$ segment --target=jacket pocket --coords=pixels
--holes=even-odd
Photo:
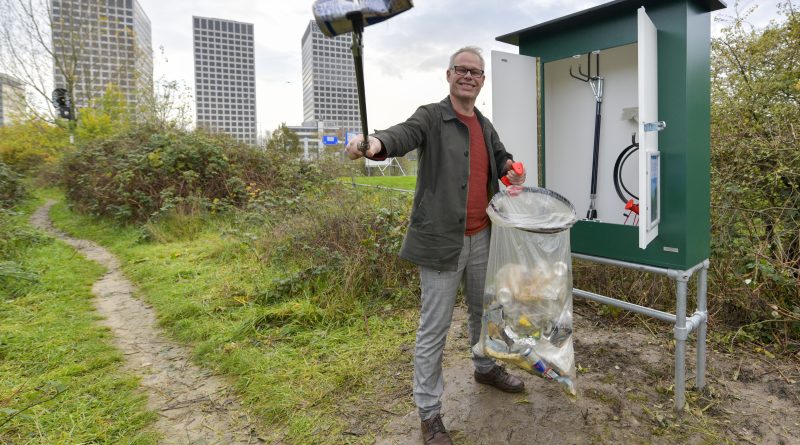
[[[417,204],[413,208],[410,220],[411,225],[417,228],[425,228],[429,226],[430,222],[428,217],[428,213],[425,206],[430,200],[426,199],[429,192],[425,191]]]
[[[416,264],[437,269],[450,271],[456,269],[463,242],[463,234],[448,232],[427,232],[412,225],[407,232],[399,256]]]

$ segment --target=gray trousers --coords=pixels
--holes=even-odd
[[[421,304],[419,325],[417,333],[414,361],[414,374],[413,395],[422,420],[429,419],[440,412],[444,382],[442,370],[442,360],[447,333],[451,324],[458,285],[463,285],[469,317],[468,322],[470,346],[477,344],[481,330],[485,278],[488,261],[490,238],[490,230],[486,229],[472,236],[465,236],[456,271],[439,271],[425,267],[420,267]],[[473,357],[474,366],[478,372],[488,372],[494,365],[493,359]]]

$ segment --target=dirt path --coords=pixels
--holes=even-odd
[[[105,249],[90,241],[73,238],[53,228],[48,213],[55,201],[49,201],[32,215],[31,222],[34,226],[49,233],[72,246],[87,258],[108,268],[107,273],[92,286],[97,310],[104,319],[102,323],[113,331],[115,346],[125,354],[124,369],[141,377],[141,384],[148,396],[148,407],[160,415],[155,427],[162,435],[162,444],[250,444],[259,442],[248,416],[241,408],[224,380],[189,363],[191,354],[188,349],[169,340],[159,331],[153,309],[132,296],[134,288],[120,270],[119,261]]]
[[[527,390],[522,394],[506,394],[474,382],[468,347],[465,310],[458,307],[448,338],[445,355],[445,393],[443,399],[444,422],[458,444],[702,444],[711,443],[756,444],[800,444],[800,368],[797,362],[781,362],[755,351],[737,351],[736,355],[709,351],[706,394],[687,392],[688,408],[680,417],[674,413],[672,395],[674,360],[668,326],[654,333],[637,327],[615,328],[603,325],[576,314],[574,333],[576,361],[584,370],[577,375],[578,397],[572,400],[555,384],[517,370],[510,371],[524,378]],[[405,413],[390,420],[379,435],[378,444],[421,444],[418,415],[408,405],[386,400],[385,412]],[[687,388],[694,388],[694,348],[688,348]]]

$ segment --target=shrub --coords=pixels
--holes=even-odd
[[[109,138],[89,143],[73,154],[66,157],[63,163],[63,176],[67,191],[67,197],[78,210],[96,215],[110,217],[123,222],[141,222],[171,213],[219,212],[236,207],[241,207],[261,194],[252,190],[266,191],[275,194],[304,189],[307,178],[303,176],[313,168],[302,163],[241,144],[224,135],[211,135],[201,131],[187,132],[175,129],[159,129],[147,126],[140,126]]]
[[[69,149],[69,132],[64,128],[44,122],[31,120],[17,124],[0,127],[0,162],[4,163],[19,173],[24,173],[36,169],[45,164],[57,162],[63,152]]]
[[[760,31],[748,29],[740,19],[736,21],[712,42],[712,182],[711,186],[712,210],[712,287],[720,298],[712,301],[718,308],[717,318],[735,326],[747,325],[761,332],[750,332],[771,339],[775,330],[782,336],[800,338],[800,224],[800,158],[797,153],[800,142],[797,124],[800,120],[800,32],[800,14],[784,5],[786,20]]]

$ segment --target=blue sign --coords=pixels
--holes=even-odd
[[[333,145],[338,144],[338,137],[336,136],[323,136],[323,144],[328,145]]]

